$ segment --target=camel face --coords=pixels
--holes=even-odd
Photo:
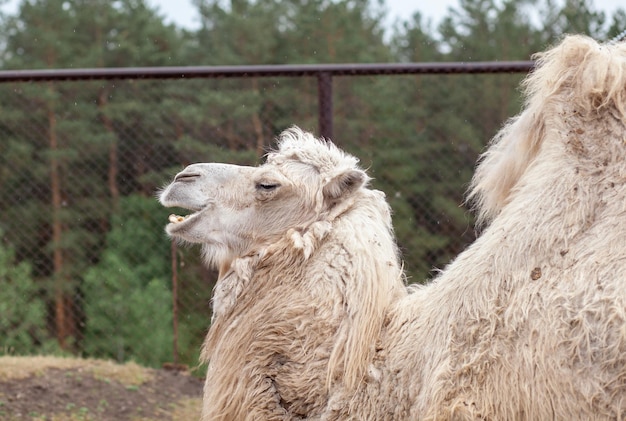
[[[220,268],[236,258],[264,249],[291,230],[303,230],[318,219],[324,212],[349,198],[351,194],[368,180],[362,171],[344,167],[339,150],[313,138],[306,137],[284,142],[281,149],[270,154],[265,164],[258,167],[250,167],[216,163],[201,163],[188,166],[160,193],[159,200],[163,206],[183,208],[192,212],[186,216],[171,215],[165,230],[171,237],[185,242],[202,244],[207,263]]]
[[[247,217],[244,204],[240,205],[231,204],[233,200],[232,195],[226,194],[244,186],[235,186],[237,180],[250,175],[253,169],[224,164],[195,164],[187,167],[175,176],[174,181],[160,194],[160,202],[167,207],[177,207],[192,211],[192,213],[184,217],[176,215],[170,215],[170,222],[166,228],[167,233],[173,237],[193,243],[211,243],[230,244],[229,236],[237,233],[229,233],[226,229],[229,224],[229,220],[225,220],[227,216],[231,217],[230,221]],[[219,210],[233,207],[233,212],[227,213]]]
[[[166,231],[171,237],[194,243],[200,243],[209,248],[216,247],[228,249],[230,255],[242,255],[255,244],[267,242],[287,229],[295,227],[310,217],[310,212],[304,211],[307,200],[306,194],[308,189],[293,183],[283,175],[279,168],[269,165],[257,168],[216,163],[192,164],[176,175],[174,181],[160,194],[160,202],[167,207],[179,207],[193,212],[186,216],[170,215],[170,222],[166,227]]]

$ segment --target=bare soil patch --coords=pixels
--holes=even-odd
[[[0,357],[0,421],[26,420],[43,421],[79,420],[126,421],[175,420],[193,420],[199,418],[202,392],[202,380],[185,371],[175,370],[159,370],[141,367],[133,363],[121,365],[106,361],[48,357]]]

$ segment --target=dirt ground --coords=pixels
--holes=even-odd
[[[51,357],[0,357],[0,421],[24,420],[41,421],[151,421],[155,420],[190,421],[199,419],[201,405],[202,381],[185,371],[169,369],[156,370],[142,367],[132,363],[121,365],[106,361]]]

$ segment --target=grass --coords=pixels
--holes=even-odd
[[[0,381],[23,379],[41,373],[46,370],[51,368],[60,369],[75,369],[89,372],[96,378],[103,381],[107,381],[114,380],[126,386],[138,386],[148,381],[152,378],[150,373],[144,368],[133,362],[129,362],[122,365],[110,361],[90,359],[83,359],[49,356],[20,357],[8,356],[0,357]]]
[[[48,369],[71,370],[63,374],[78,380],[75,384],[80,385],[81,380],[88,376],[107,384],[116,382],[124,386],[128,393],[134,393],[155,378],[154,369],[149,369],[132,362],[121,364],[102,360],[47,356],[24,357],[0,356],[0,382],[7,382],[34,377],[41,377]],[[103,413],[116,404],[104,397],[88,408],[71,402],[66,404],[61,413],[52,412],[46,413],[41,409],[17,416],[10,415],[6,407],[11,403],[6,401],[5,397],[0,392],[0,421],[97,421],[101,420]],[[136,415],[126,419],[133,421],[160,421],[164,420],[179,421],[186,421],[199,419],[202,403],[200,398],[183,397],[164,404],[154,417],[149,417]]]

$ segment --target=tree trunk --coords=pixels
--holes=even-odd
[[[54,107],[49,103],[48,108],[48,130],[50,153],[50,180],[52,207],[52,233],[53,255],[53,267],[56,338],[61,348],[65,350],[69,347],[68,340],[73,334],[73,322],[69,313],[72,305],[71,300],[67,295],[66,286],[67,280],[65,272],[65,260],[61,241],[63,236],[64,228],[61,216],[63,204],[60,170],[60,165],[58,155],[59,146],[56,127],[57,123]],[[50,85],[49,89],[53,92],[54,88]]]
[[[117,176],[119,171],[118,166],[118,148],[115,131],[114,132],[113,123],[106,113],[106,107],[108,103],[108,89],[104,88],[100,90],[98,101],[98,106],[100,110],[100,117],[105,129],[111,136],[111,140],[109,146],[108,161],[109,159],[108,172],[108,183],[109,191],[112,203],[112,209],[114,213],[117,210],[119,205],[119,190],[117,180]]]

